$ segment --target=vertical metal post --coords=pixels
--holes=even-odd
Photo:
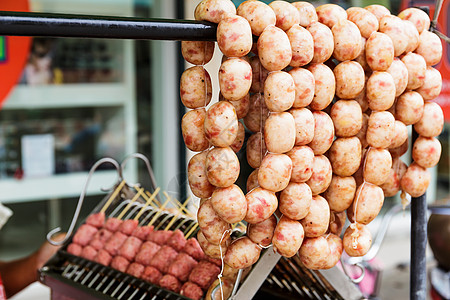
[[[410,300],[425,300],[427,291],[426,286],[427,279],[426,260],[427,232],[427,210],[426,193],[419,197],[411,199],[411,251],[410,284]],[[413,129],[412,138],[413,144],[417,138],[417,134]]]

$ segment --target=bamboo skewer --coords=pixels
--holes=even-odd
[[[163,204],[159,209],[155,215],[147,226],[149,226],[153,225],[153,224],[159,216],[160,215],[162,211],[170,201],[170,197],[164,192],[164,194],[167,198],[165,202]]]
[[[146,204],[142,207],[138,214],[135,216],[134,220],[139,220],[139,219],[144,212],[147,207],[153,202],[157,194],[158,194],[160,190],[159,186],[148,199],[147,195],[145,193],[142,195],[145,200],[146,200]]]
[[[187,201],[179,208],[178,209],[177,213],[174,215],[172,219],[168,224],[164,230],[165,231],[169,230],[169,229],[175,222],[178,218],[178,217],[182,212],[184,208],[187,204],[188,203]]]
[[[189,230],[189,232],[185,234],[185,237],[187,237],[191,235],[196,229],[198,227],[198,223],[195,223],[193,227]]]
[[[126,180],[122,180],[122,181],[117,187],[111,195],[109,199],[107,201],[103,207],[100,212],[105,213],[105,212],[112,202],[118,195],[122,189],[126,182],[124,181]]]
[[[144,188],[137,188],[135,185],[135,190],[136,188],[137,192],[135,195],[127,205],[123,211],[119,214],[118,219],[122,219],[125,214],[133,204],[141,195],[144,190]]]

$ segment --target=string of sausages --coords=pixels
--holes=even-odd
[[[335,4],[315,6],[306,2],[273,1],[268,5],[259,1],[245,1],[236,8],[230,0],[204,0],[195,8],[195,19],[217,23],[217,45],[224,56],[218,74],[220,90],[219,101],[209,107],[210,79],[202,70],[204,81],[200,83],[195,71],[212,58],[215,44],[208,42],[182,42],[182,54],[186,60],[195,65],[184,72],[180,84],[180,98],[187,108],[204,110],[197,118],[191,110],[183,117],[182,126],[183,137],[188,149],[197,152],[188,163],[188,178],[192,194],[201,199],[197,215],[200,230],[198,236],[206,255],[223,260],[226,266],[236,269],[248,269],[258,260],[261,250],[272,245],[274,250],[286,257],[297,255],[305,266],[312,269],[326,269],[335,266],[344,250],[351,256],[362,256],[369,250],[372,238],[367,226],[379,213],[386,197],[395,196],[400,190],[414,197],[422,195],[429,185],[430,176],[427,170],[438,163],[442,147],[436,138],[443,129],[443,111],[433,100],[439,96],[442,86],[441,74],[433,66],[442,58],[442,44],[438,36],[429,30],[430,20],[427,14],[416,8],[404,9],[397,17],[380,5],[345,9]],[[419,137],[412,147],[413,162],[408,167],[400,158],[408,149],[408,125],[413,125]],[[246,193],[235,183],[240,175],[240,166],[245,159],[254,170],[246,180]],[[237,222],[248,223],[245,236],[232,241],[228,233]],[[340,237],[347,216],[351,224]],[[244,142],[245,131],[250,132],[250,137]]]

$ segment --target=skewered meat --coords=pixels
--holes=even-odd
[[[197,264],[197,265],[192,271],[189,276],[189,281],[193,282],[199,286],[203,289],[207,289],[216,278],[217,276],[220,272],[220,268],[214,264],[210,262],[206,261],[202,261]]]
[[[84,246],[88,245],[91,240],[98,230],[98,229],[91,225],[87,224],[84,224],[80,226],[80,227],[73,237],[73,242],[79,244],[80,246]]]
[[[177,251],[181,251],[185,246],[187,241],[183,233],[178,229],[174,231],[173,232],[170,237],[166,244],[171,247]],[[168,231],[171,232],[173,231]]]
[[[117,255],[120,248],[126,240],[127,240],[128,236],[118,231],[116,231],[106,243],[104,247],[104,249],[110,253],[113,256]]]
[[[121,272],[125,272],[127,269],[130,263],[127,259],[121,256],[116,256],[112,259],[111,263],[111,267],[120,271]]]
[[[133,260],[138,252],[142,244],[142,241],[135,237],[131,236],[126,239],[126,240],[120,248],[118,253],[125,258],[130,261],[134,261]]]
[[[105,213],[103,212],[98,212],[100,213],[90,214],[86,220],[86,224],[92,225],[93,226],[97,228],[102,228],[104,224],[105,220]]]
[[[149,265],[151,260],[156,253],[158,252],[161,247],[159,245],[149,241],[145,242],[144,242],[139,250],[139,251],[135,257],[135,261],[144,265]]]
[[[130,219],[123,221],[123,223],[119,226],[118,230],[127,235],[131,235],[133,232],[138,226],[138,220]]]
[[[154,255],[150,262],[150,266],[152,266],[156,268],[163,273],[167,273],[168,268],[171,262],[174,260],[178,253],[172,248],[168,246],[162,246],[160,250]]]

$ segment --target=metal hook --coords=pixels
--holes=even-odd
[[[105,163],[110,163],[117,169],[118,175],[118,183],[122,178],[122,174],[120,166],[117,161],[111,158],[102,158],[93,165],[89,172],[83,189],[78,201],[76,209],[69,228],[64,239],[60,241],[56,241],[52,240],[53,235],[61,231],[60,227],[55,228],[48,233],[46,237],[49,243],[56,246],[59,246],[63,244],[69,239],[72,234],[78,220],[79,214],[85,197],[87,192],[88,185],[94,173],[99,166]],[[117,184],[112,187],[111,189]]]
[[[125,158],[120,165],[122,174],[126,164],[130,159],[134,158],[141,159],[145,163],[151,183],[154,192],[157,188],[157,185],[156,180],[154,176],[153,170],[151,166],[151,164],[147,157],[140,153],[134,153],[125,157]],[[161,200],[158,193],[158,195],[156,195],[156,197],[160,203],[162,201]],[[137,184],[131,183],[130,186],[139,185]]]
[[[360,263],[352,264],[357,267],[361,270],[361,275],[357,278],[352,278],[348,273],[346,269],[346,267],[341,256],[340,260],[343,271],[348,278],[355,284],[356,284],[360,283],[363,279],[365,275],[365,266]]]

